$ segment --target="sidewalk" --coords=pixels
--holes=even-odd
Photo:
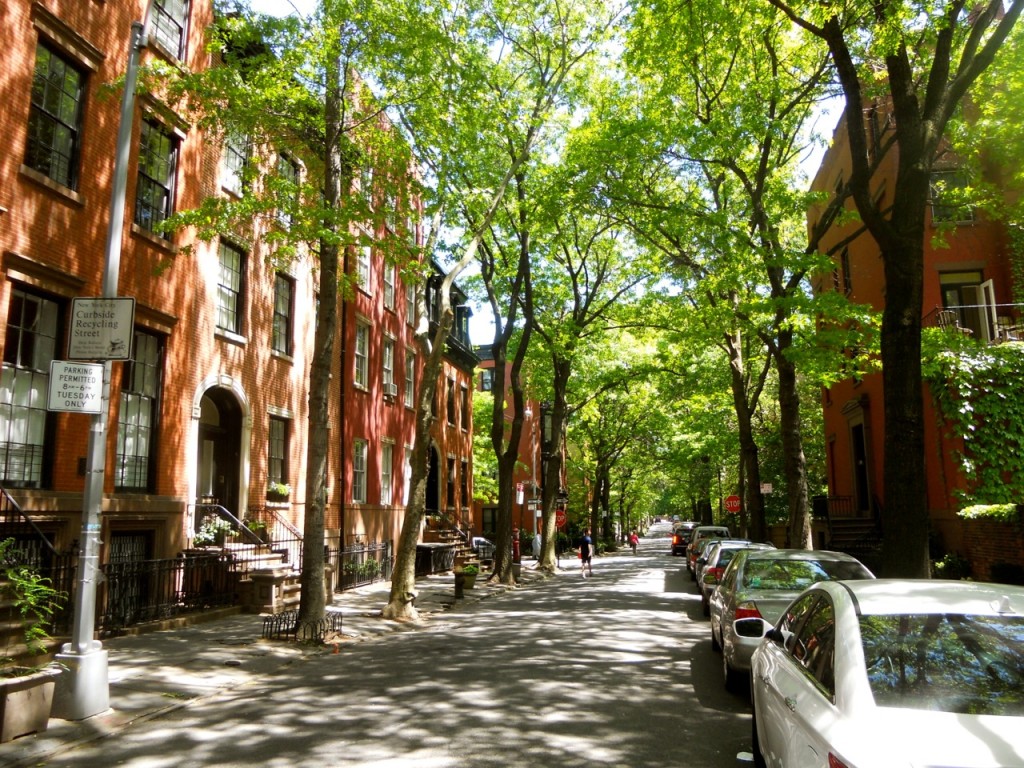
[[[0,744],[0,766],[11,768],[36,765],[77,745],[113,735],[134,723],[150,720],[223,691],[238,688],[280,671],[305,655],[336,652],[329,646],[310,646],[262,640],[262,617],[242,613],[211,612],[209,621],[175,629],[106,640],[111,710],[82,721],[50,720],[47,731]],[[420,622],[401,622],[381,619],[380,612],[388,600],[391,582],[380,582],[336,595],[332,609],[343,613],[342,638],[335,651],[344,652],[345,644],[369,641],[396,631],[409,631],[428,625],[433,615],[458,609],[504,593],[511,588],[478,579],[473,589],[464,591],[464,598],[455,601],[453,574],[447,573],[418,579],[416,606],[421,616]],[[529,586],[546,577],[524,562],[519,587]]]

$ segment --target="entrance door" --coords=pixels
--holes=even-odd
[[[855,492],[855,500],[857,511],[861,513],[870,511],[870,489],[868,473],[867,454],[864,424],[856,424],[851,426],[851,445],[853,461]]]
[[[431,446],[429,450],[428,459],[426,495],[425,506],[427,510],[435,513],[439,513],[441,508],[439,495],[440,491],[439,476],[439,459],[437,451],[435,447]]]
[[[206,392],[201,399],[201,413],[199,427],[197,494],[199,500],[219,504],[239,518],[240,453],[242,420],[242,412],[233,394],[225,389],[214,388]]]

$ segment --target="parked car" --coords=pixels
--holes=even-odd
[[[713,525],[702,525],[694,528],[686,551],[687,561],[687,567],[690,571],[691,575],[695,579],[695,564],[697,548],[703,539],[710,538],[731,538],[731,533],[727,526]]]
[[[710,597],[711,642],[713,650],[722,652],[723,677],[727,689],[734,690],[750,667],[750,659],[763,634],[758,623],[743,623],[743,619],[761,619],[772,624],[778,619],[791,601],[806,588],[819,581],[857,579],[874,579],[873,574],[858,560],[847,554],[821,550],[768,549],[764,550],[742,550],[735,554]],[[704,579],[710,584],[716,583],[708,573]]]
[[[748,539],[742,539],[714,537],[710,537],[701,541],[697,547],[696,558],[693,562],[693,577],[696,581],[698,588],[700,585],[700,575],[708,562],[708,556],[715,547],[723,542],[736,542],[740,544],[751,544],[752,542]]]
[[[757,621],[768,633],[752,657],[753,749],[756,765],[778,768],[808,765],[808,755],[816,755],[814,765],[860,768],[879,766],[956,766],[960,768],[989,768],[1024,765],[1024,587],[955,581],[907,580],[820,582],[802,593],[787,609],[774,627]]]
[[[671,553],[673,556],[680,555],[685,555],[687,546],[689,544],[690,536],[694,528],[698,527],[698,523],[689,521],[674,524],[672,534]]]
[[[697,582],[701,592],[703,615],[708,616],[710,596],[728,564],[735,553],[743,549],[772,549],[773,545],[756,543],[743,539],[711,539],[703,551],[696,560]],[[704,578],[706,574],[712,576],[713,584],[706,583]]]

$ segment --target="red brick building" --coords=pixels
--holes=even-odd
[[[948,193],[969,180],[951,152],[936,163],[926,240],[922,323],[924,327],[945,326],[955,333],[965,333],[994,344],[1015,337],[1020,307],[1013,304],[1009,256],[1005,228],[976,210],[949,204]],[[832,521],[862,521],[860,535],[869,535],[885,498],[882,467],[884,434],[882,377],[880,373],[842,381],[823,391],[829,496],[828,511]],[[824,252],[833,250],[835,266],[831,274],[816,277],[815,291],[842,291],[853,301],[881,311],[885,303],[885,282],[879,248],[855,219],[833,225],[819,247]],[[963,533],[955,493],[958,475],[954,462],[954,448],[944,434],[926,386],[924,409],[928,501],[933,528],[944,551],[962,551]],[[872,179],[872,195],[883,208],[892,202],[891,180],[896,176],[898,145],[884,155],[881,150],[892,137],[893,130],[884,105],[877,105],[863,116],[878,164]],[[812,189],[835,194],[849,177],[849,148],[843,116],[814,181]],[[827,201],[810,213],[809,223],[813,226],[826,211]],[[941,225],[948,226],[943,246],[935,236]],[[852,200],[845,207],[854,211]]]
[[[101,562],[173,558],[191,545],[210,502],[237,518],[270,517],[296,533],[302,531],[310,359],[317,301],[314,257],[304,253],[284,267],[270,263],[257,232],[192,244],[187,232],[168,240],[159,234],[159,223],[172,213],[195,207],[209,195],[243,195],[238,172],[245,148],[213,140],[154,97],[138,96],[133,116],[118,294],[135,300],[132,360],[113,363],[106,455]],[[50,361],[66,358],[72,299],[101,296],[120,98],[100,97],[100,88],[124,76],[132,23],[142,19],[150,2],[111,3],[100,0],[10,0],[0,12],[2,128],[7,140],[0,162],[0,323],[5,330],[0,388],[0,476],[6,521],[20,509],[60,552],[74,551],[79,537],[90,417],[47,411]],[[332,379],[326,533],[341,543],[395,540],[401,525],[422,360],[413,339],[414,285],[406,286],[375,246],[348,251],[344,265],[359,287],[341,303]],[[453,400],[434,432],[435,498],[439,508],[468,509],[471,496],[472,353],[464,314],[449,347],[441,389]],[[213,17],[209,0],[152,0],[149,44],[142,53],[143,62],[161,60],[198,70],[210,64],[202,36]],[[301,159],[282,147],[271,161],[299,176],[308,173]],[[419,225],[411,222],[400,235],[420,241]]]

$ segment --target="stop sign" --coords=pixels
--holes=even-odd
[[[726,511],[734,514],[739,512],[741,507],[741,498],[737,495],[730,495],[725,499],[724,506]]]
[[[556,526],[560,529],[564,528],[566,523],[566,511],[563,509],[556,509]]]

